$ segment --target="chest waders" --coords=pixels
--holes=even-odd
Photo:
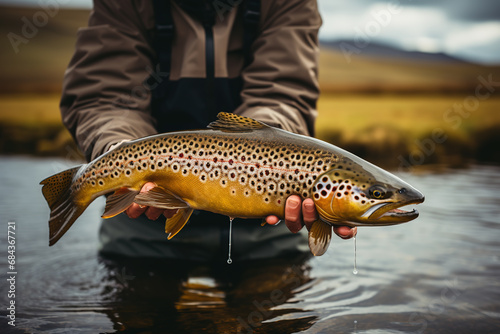
[[[205,128],[211,121],[215,120],[218,112],[233,112],[241,103],[242,77],[224,78],[215,77],[215,61],[213,28],[217,14],[212,1],[192,1],[199,3],[197,12],[189,14],[195,17],[202,23],[205,33],[205,52],[206,78],[180,78],[176,80],[170,80],[170,74],[172,55],[172,44],[175,34],[175,28],[171,13],[170,0],[153,0],[155,16],[155,46],[159,68],[162,74],[162,81],[152,90],[152,105],[153,115],[157,121],[157,129],[160,133],[173,131]],[[260,0],[245,0],[243,4],[243,23],[244,27],[243,40],[243,49],[245,56],[245,67],[251,62],[251,45],[256,36],[260,17]],[[224,0],[229,3],[242,2],[235,0]]]

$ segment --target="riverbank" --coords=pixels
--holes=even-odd
[[[351,95],[339,94],[323,94],[318,103],[317,137],[334,144],[379,165],[389,168],[409,168],[429,164],[440,164],[450,166],[464,166],[471,162],[500,163],[500,96],[493,96],[474,104],[472,98],[466,95],[439,95],[425,94],[413,95],[355,94]],[[71,136],[61,123],[58,109],[59,95],[49,95],[21,94],[19,95],[0,96],[0,154],[27,154],[43,156],[60,156],[75,159],[80,156]]]
[[[317,137],[341,147],[381,166],[394,168],[401,167],[405,169],[430,164],[462,167],[472,162],[481,163],[500,163],[500,96],[493,95],[481,100],[472,95],[462,94],[418,94],[366,95],[323,95],[318,102],[319,115],[317,123]]]

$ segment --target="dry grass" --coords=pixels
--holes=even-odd
[[[462,104],[467,95],[352,95],[329,95],[323,94],[318,102],[319,113],[317,125],[317,132],[319,137],[327,137],[330,132],[341,132],[348,139],[353,139],[368,127],[379,126],[396,129],[405,133],[409,136],[418,137],[430,132],[436,128],[441,128],[447,132],[466,133],[471,133],[495,124],[500,124],[500,96],[495,96],[480,102],[479,107],[471,112],[469,117],[465,118],[454,112],[449,112],[455,104]]]
[[[391,167],[397,166],[399,156],[407,157],[420,150],[419,143],[433,138],[433,133],[437,128],[447,139],[442,143],[436,143],[432,153],[426,155],[425,163],[443,163],[461,166],[472,160],[500,162],[498,150],[500,146],[500,96],[496,96],[481,102],[478,108],[470,113],[469,117],[459,117],[455,114],[451,122],[446,116],[453,105],[462,103],[467,95],[376,95],[372,94],[344,95],[331,95],[323,94],[318,103],[319,115],[317,125],[317,137],[339,146],[380,165]],[[0,152],[7,153],[64,154],[74,149],[70,135],[61,124],[58,107],[59,95],[32,95],[0,96]]]
[[[318,106],[317,137],[342,147],[375,163],[389,167],[398,166],[400,157],[407,159],[412,155],[417,156],[430,147],[429,152],[425,152],[424,164],[432,163],[462,166],[471,161],[500,162],[498,150],[500,146],[500,96],[493,96],[486,100],[480,102],[477,108],[464,115],[457,113],[453,106],[462,104],[468,95],[324,95],[320,98]]]
[[[46,94],[42,95],[34,94],[17,94],[9,95],[0,96],[0,123],[9,124],[16,124],[33,125],[37,124],[42,126],[51,125],[56,125],[61,124],[61,118],[59,112],[59,102],[60,96],[55,94]]]

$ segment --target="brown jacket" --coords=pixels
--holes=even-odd
[[[150,103],[151,94],[148,86],[154,86],[155,55],[152,45],[154,30],[154,16],[152,1],[142,0],[95,0],[88,27],[78,30],[76,50],[65,74],[61,108],[63,121],[88,159],[93,159],[107,150],[109,146],[120,141],[156,134],[155,119],[151,116]],[[253,61],[244,69],[243,38],[243,27],[236,10],[219,14],[214,27],[215,59],[215,77],[243,77],[242,104],[233,112],[237,114],[251,117],[293,132],[312,135],[316,116],[316,102],[319,93],[317,77],[318,45],[317,35],[321,22],[315,0],[262,0],[258,35],[252,45]],[[172,12],[175,28],[175,34],[172,46],[171,79],[205,77],[204,31],[201,24],[172,2]]]

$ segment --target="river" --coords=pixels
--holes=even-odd
[[[104,203],[101,199],[93,203],[65,236],[53,247],[48,247],[48,208],[41,194],[39,181],[67,167],[65,161],[51,158],[0,157],[0,313],[0,333],[231,333],[461,333],[498,333],[500,329],[500,167],[478,166],[462,169],[399,175],[426,195],[426,202],[418,206],[421,215],[416,221],[396,226],[359,228],[356,244],[358,275],[353,275],[354,241],[335,238],[326,255],[316,258],[260,261],[255,263],[234,263],[229,267],[221,257],[221,264],[209,267],[185,263],[115,263],[99,258],[97,234]],[[15,229],[15,274],[8,274],[8,223]],[[10,314],[15,314],[15,327],[8,324]]]

